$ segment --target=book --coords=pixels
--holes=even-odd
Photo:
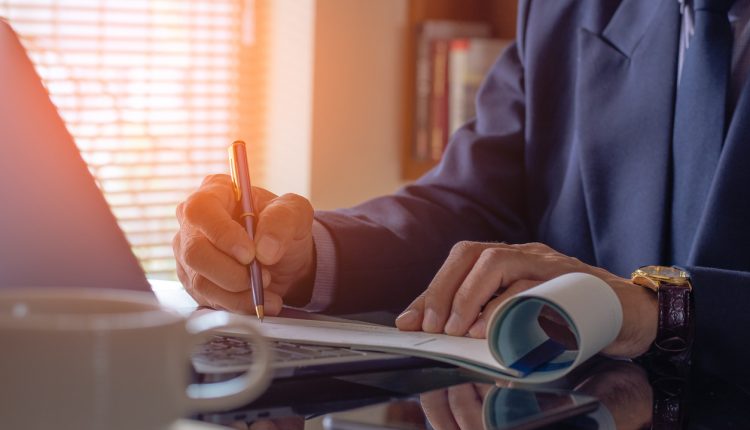
[[[433,42],[437,40],[447,40],[460,37],[490,37],[491,28],[488,23],[441,20],[432,20],[421,23],[417,29],[416,46],[414,131],[412,156],[420,162],[431,158],[430,141],[431,129],[430,125],[431,109],[431,94],[433,90],[433,75],[434,69],[432,65],[433,51]]]
[[[448,117],[449,117],[447,130],[450,135],[463,125],[476,116],[475,104],[477,93],[489,70],[500,55],[510,44],[510,40],[483,38],[461,38],[451,40],[448,57],[449,69],[448,85],[449,89]]]
[[[353,322],[300,320],[291,318],[266,317],[262,324],[253,317],[249,317],[263,334],[270,339],[301,343],[345,346],[360,349],[403,354],[427,358],[452,364],[492,377],[534,383],[548,382],[560,378],[610,344],[618,336],[622,322],[622,311],[618,297],[605,282],[589,274],[573,273],[558,277],[519,294],[503,302],[488,320],[487,339],[479,339],[421,332],[404,332],[392,327]],[[553,309],[567,322],[576,339],[577,348],[568,350],[557,340],[551,338],[539,323],[539,315],[545,307]]]
[[[449,85],[449,65],[448,61],[449,47],[449,40],[435,40],[432,44],[432,90],[430,100],[430,119],[429,123],[430,129],[430,159],[437,161],[441,158],[449,137],[449,122],[448,117],[449,101],[448,97]]]

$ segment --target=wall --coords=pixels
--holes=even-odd
[[[258,184],[278,194],[291,192],[306,196],[310,196],[311,172],[312,88],[313,76],[315,0],[273,0],[269,2],[270,8],[271,31],[269,51],[268,84],[268,113],[266,121],[266,132],[265,150],[267,165]]]
[[[402,136],[402,105],[404,49],[408,0],[272,0],[271,5],[272,34],[269,50],[269,74],[267,139],[266,150],[268,164],[259,184],[278,194],[293,192],[309,197],[318,210],[349,206],[372,197],[392,192],[402,185],[400,178],[400,140]]]
[[[404,85],[403,67],[408,0],[316,0],[315,53],[313,83],[312,146],[310,196],[316,208],[327,209],[356,204],[368,198],[392,192],[402,185],[400,178],[400,147],[403,123],[402,93]]]

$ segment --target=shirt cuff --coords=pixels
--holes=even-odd
[[[330,306],[333,301],[335,285],[336,263],[336,253],[334,241],[332,236],[328,229],[316,220],[313,220],[312,232],[316,254],[316,271],[311,299],[309,303],[300,309],[311,312],[321,312]]]

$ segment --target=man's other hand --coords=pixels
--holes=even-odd
[[[313,278],[315,261],[312,234],[313,209],[308,200],[293,194],[277,196],[261,188],[253,188],[254,206],[258,213],[256,242],[251,241],[244,227],[233,217],[239,211],[230,177],[226,175],[214,175],[206,178],[199,189],[178,205],[176,213],[181,228],[172,241],[177,264],[177,274],[187,291],[200,305],[242,313],[254,313],[254,305],[249,288],[248,264],[255,258],[264,266],[263,273],[265,312],[273,316],[280,312],[284,296],[293,288],[306,288]]]
[[[623,324],[617,339],[603,351],[608,354],[631,357],[639,356],[647,351],[656,336],[658,316],[656,298],[654,294],[628,280],[614,275],[603,269],[587,265],[576,259],[559,253],[544,244],[535,243],[512,245],[494,243],[460,242],[452,249],[448,258],[423,294],[416,298],[396,320],[398,329],[411,331],[420,330],[428,332],[482,338],[486,336],[487,320],[505,299],[558,276],[573,272],[589,273],[607,282],[619,298],[623,309]],[[541,317],[546,317],[553,323],[559,323],[559,317],[543,313]]]
[[[493,386],[491,384],[468,383],[420,394],[420,401],[426,418],[435,430],[478,430],[487,429],[483,421],[484,411],[483,404]]]

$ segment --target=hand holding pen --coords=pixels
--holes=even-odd
[[[250,188],[249,173],[244,181],[235,173],[240,187],[236,187],[230,175],[218,174],[206,177],[200,187],[178,205],[176,213],[180,228],[173,241],[177,275],[187,291],[199,305],[245,314],[256,313],[255,303],[247,288],[252,289],[254,276],[256,285],[260,286],[262,277],[264,288],[262,305],[264,315],[278,315],[284,303],[304,307],[310,300],[315,272],[316,259],[312,236],[313,208],[307,198],[291,193],[278,196],[263,188]],[[253,205],[252,210],[244,208],[242,190],[253,195],[244,199]],[[255,219],[249,215],[238,219],[240,213],[255,213]],[[247,160],[246,155],[235,157],[236,161]],[[247,231],[253,227],[252,236]],[[262,276],[254,274],[262,271]]]
[[[241,210],[239,217],[249,236],[250,240],[255,240],[256,232],[256,224],[257,214],[255,211],[252,193],[252,188],[247,160],[247,151],[244,141],[236,141],[228,148],[231,174],[236,199],[240,202]],[[256,257],[247,267],[250,283],[250,287],[255,308],[256,314],[262,323],[264,316],[264,296],[261,266]]]

